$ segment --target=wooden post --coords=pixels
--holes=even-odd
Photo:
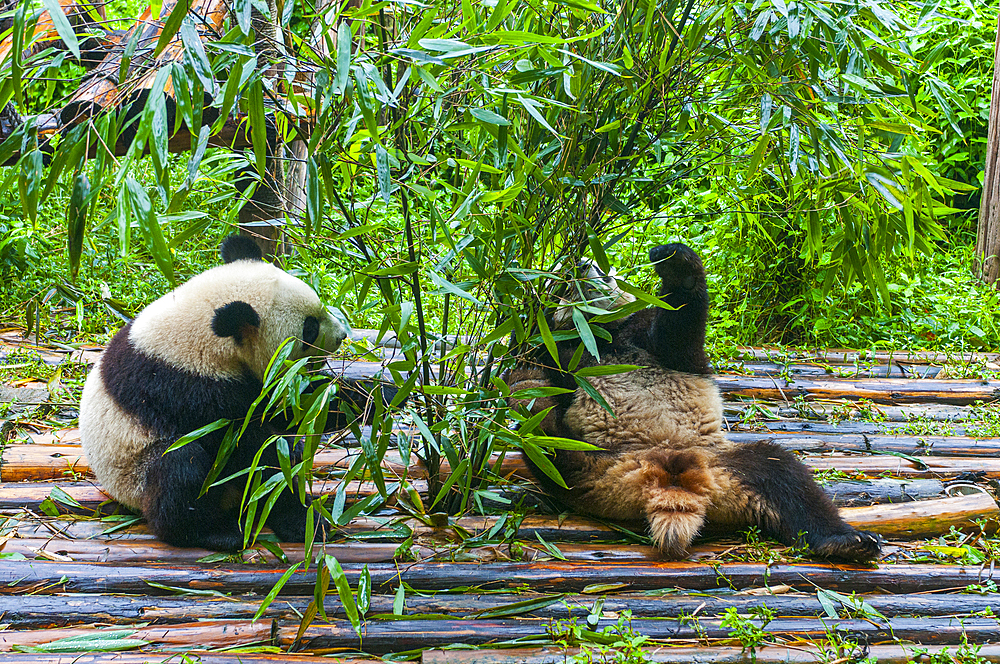
[[[976,253],[980,260],[980,276],[986,283],[995,284],[1000,273],[1000,173],[998,169],[1000,158],[1000,18],[998,18],[998,29],[995,44],[995,57],[994,72],[989,119],[989,125],[983,187],[977,232],[977,240]]]

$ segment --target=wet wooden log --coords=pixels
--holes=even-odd
[[[446,590],[458,587],[497,590],[526,587],[542,591],[577,592],[596,584],[609,590],[634,591],[676,587],[697,590],[785,585],[807,591],[818,587],[845,592],[880,590],[897,593],[908,593],[959,589],[993,580],[992,570],[978,566],[915,564],[888,565],[877,568],[816,562],[792,564],[727,563],[716,565],[689,562],[599,563],[553,562],[475,564],[471,563],[422,562],[405,565],[378,563],[368,565],[374,592],[391,592],[401,581],[418,590]],[[0,560],[0,593],[116,593],[171,594],[150,583],[173,587],[240,593],[267,593],[285,572],[287,567],[253,567],[226,565],[121,565],[5,560]],[[282,589],[282,594],[299,595],[312,593],[315,577],[313,570],[294,572]],[[353,586],[358,582],[361,565],[344,564],[345,575]]]
[[[941,497],[945,486],[940,480],[924,479],[899,480],[891,479],[870,479],[872,480],[824,482],[821,486],[839,507],[860,507],[878,504],[910,502],[920,500],[927,500]]]
[[[220,560],[221,553],[204,549],[175,547],[156,540],[93,540],[14,538],[0,544],[0,550],[4,553],[18,553],[28,558],[64,562],[108,563],[120,564],[154,563],[166,560],[180,564],[197,563],[207,558],[214,562]],[[391,562],[399,545],[392,543],[377,543],[367,542],[363,544],[325,544],[326,553],[336,556],[340,561],[361,563],[376,562]],[[280,562],[274,553],[259,545],[238,554],[233,554],[231,562],[254,564],[276,564]],[[279,543],[279,547],[289,563],[301,562],[305,559],[303,544]],[[418,546],[413,554],[427,556],[433,553]]]
[[[733,374],[759,376],[791,376],[797,378],[821,378],[830,377],[855,379],[872,378],[890,378],[923,379],[935,378],[942,371],[942,367],[916,363],[872,364],[830,364],[822,363],[808,364],[796,362],[787,364],[772,362],[750,361],[729,362],[724,361],[714,363],[715,372],[719,374]]]
[[[916,364],[926,363],[947,364],[966,364],[989,363],[1000,364],[1000,353],[981,353],[938,351],[894,350],[817,349],[812,350],[741,347],[736,352],[736,357],[746,360],[770,361],[781,362],[788,360],[798,361],[807,360],[833,364],[853,364],[857,362],[899,363]]]
[[[818,454],[822,453],[853,452],[899,453],[916,456],[960,457],[995,457],[1000,455],[1000,438],[974,438],[962,436],[920,435],[883,435],[855,434],[844,432],[838,434],[786,433],[777,433],[766,431],[733,431],[727,433],[727,438],[739,443],[772,442],[791,450]]]
[[[805,464],[815,470],[835,469],[851,473],[859,472],[874,476],[886,473],[902,478],[929,477],[952,477],[969,473],[979,474],[986,478],[1000,478],[1000,458],[924,456],[918,463],[900,457],[887,454],[873,457],[863,456],[808,456],[802,459]],[[8,482],[57,480],[92,474],[79,445],[44,445],[10,444],[3,450],[0,468],[0,481]],[[360,448],[322,450],[315,456],[314,466],[319,472],[348,468],[361,452]],[[381,465],[389,480],[404,478],[423,480],[427,477],[426,470],[419,464],[408,467],[403,464],[397,451],[389,451],[384,457]],[[501,477],[531,480],[531,475],[519,455],[507,454],[498,470]],[[450,466],[442,461],[441,472],[445,477],[451,472]]]
[[[273,643],[271,621],[217,620],[175,625],[138,627],[128,638],[146,641],[153,647],[166,647],[190,650],[202,650],[259,644],[266,645]],[[29,630],[0,630],[0,651],[10,651],[15,646],[36,646],[71,637],[84,638],[88,637],[99,638],[102,631],[91,627],[72,627],[68,628]],[[93,648],[82,645],[78,650],[83,653]],[[5,663],[10,661],[4,656]]]
[[[134,652],[45,654],[13,652],[3,653],[3,664],[162,664],[194,662],[200,664],[371,664],[371,658],[316,657],[304,655],[296,655],[292,657],[283,653],[275,654],[238,652],[234,653],[218,652],[200,652],[194,657],[185,657],[181,652],[168,651],[138,653]]]
[[[758,619],[748,621],[770,635],[803,639],[825,638],[830,631],[868,641],[905,640],[926,644],[958,644],[967,638],[969,642],[980,643],[1000,639],[1000,624],[993,618],[946,618],[896,618],[885,621],[847,619],[777,618],[763,625]],[[424,648],[443,643],[479,645],[530,637],[545,637],[559,627],[544,620],[503,619],[470,621],[432,620],[369,621],[365,623],[363,645],[365,651],[379,654]],[[678,640],[731,639],[732,628],[721,625],[721,619],[699,618],[696,622],[689,619],[640,619],[629,622],[634,631],[655,641]],[[319,654],[361,647],[362,642],[347,620],[328,624],[310,626],[295,647],[296,651]],[[295,641],[298,625],[279,625],[276,638],[277,645],[288,649]],[[596,631],[615,626],[616,620],[600,620]]]
[[[992,498],[985,492],[951,498],[841,509],[846,522],[861,528],[875,530],[885,536],[898,539],[910,539],[947,533],[952,526],[961,529],[978,529],[977,521],[984,520],[995,523],[1000,515]],[[154,555],[154,548],[128,544],[120,554],[112,553],[111,540],[149,540],[153,537],[144,526],[134,526],[107,537],[105,533],[112,525],[86,521],[55,523],[45,521],[37,524],[19,523],[17,531],[22,538],[35,539],[57,534],[64,538],[99,538],[91,550],[88,545],[59,544],[63,540],[56,540],[45,549],[55,554],[73,557],[75,552],[89,560],[103,557],[111,563],[120,555],[125,559],[138,560],[137,556]],[[456,539],[459,531],[474,534],[485,533],[496,525],[498,516],[450,518],[439,526],[431,526],[415,519],[390,518],[361,517],[337,528],[331,537],[363,538],[367,542],[398,541],[409,536],[447,541]],[[613,527],[584,516],[557,517],[546,515],[531,515],[521,518],[517,537],[530,543],[543,539],[550,542],[565,543],[581,543],[622,540],[625,536]],[[570,549],[566,552],[576,553],[588,560],[607,560],[621,557],[610,551],[603,555],[600,550]],[[635,550],[628,553],[627,559],[657,558],[657,553]],[[303,554],[293,544],[285,547],[289,557],[299,559]],[[195,552],[177,555],[186,560],[209,553],[191,550]],[[390,555],[387,549],[372,549],[372,556]],[[644,533],[644,524],[632,524],[633,532]],[[720,534],[708,527],[706,535]]]
[[[1000,512],[995,501],[989,494],[984,492],[942,499],[865,507],[843,508],[840,513],[851,525],[859,529],[869,530],[894,539],[920,539],[948,533],[952,527],[961,530],[980,531],[978,521],[986,522],[988,533],[996,532]]]
[[[112,595],[43,594],[39,595],[0,595],[0,612],[11,629],[23,629],[95,623],[124,624],[147,622],[154,624],[186,623],[194,620],[251,619],[261,607],[260,598],[134,596]],[[681,617],[690,616],[717,617],[732,607],[744,614],[764,604],[778,616],[823,617],[826,611],[814,594],[791,593],[778,595],[729,595],[683,594],[662,596],[604,595],[603,611],[618,613],[627,609],[636,617]],[[586,615],[600,596],[594,595],[481,594],[472,592],[464,594],[406,595],[404,614],[417,616],[432,614],[462,618],[489,617],[504,609],[512,616],[564,619]],[[932,616],[960,616],[981,612],[996,605],[995,596],[972,594],[913,594],[893,595],[871,594],[858,597],[886,617],[913,615]],[[261,618],[295,622],[313,600],[311,596],[285,596],[268,606]],[[368,617],[393,614],[394,595],[374,594],[371,599]],[[347,619],[335,592],[326,597],[325,608],[330,619]],[[529,610],[509,608],[513,604],[538,599],[540,608]]]
[[[831,661],[831,650],[803,643],[788,647],[774,646],[759,648],[753,652],[739,646],[684,647],[649,648],[642,650],[646,661],[661,664],[826,664]],[[548,648],[488,650],[483,649],[467,650],[425,650],[422,654],[422,664],[564,664],[582,652],[578,649]],[[941,656],[952,662],[957,649],[953,646],[930,645],[925,647],[892,645],[860,645],[850,651],[843,661],[858,661],[869,658],[882,664],[924,664],[931,661],[931,656]],[[1000,645],[975,645],[976,657],[983,661],[1000,662]]]
[[[958,405],[970,405],[977,401],[990,401],[1000,397],[1000,381],[966,380],[924,380],[890,379],[849,380],[825,379],[789,381],[781,378],[766,378],[714,376],[724,396],[772,400],[791,401],[799,397],[807,399],[847,399],[852,400],[867,399],[877,403],[897,404],[902,403],[942,403]]]
[[[947,478],[965,475],[970,475],[985,478],[1000,478],[1000,459],[984,457],[975,458],[921,457],[917,462],[893,455],[880,455],[878,456],[824,456],[806,457],[801,460],[814,471],[837,470],[849,473],[860,473],[872,477],[886,474],[902,478],[934,477]]]
[[[882,404],[876,405],[878,422],[874,422],[866,411],[856,408],[845,411],[845,404],[858,406],[852,402],[809,402],[801,407],[790,405],[783,400],[751,402],[767,407],[774,416],[795,421],[824,422],[831,417],[839,420],[839,425],[862,424],[872,427],[883,425],[898,425],[922,418],[934,421],[947,421],[960,422],[970,420],[973,412],[972,407],[937,404],[888,405]],[[725,415],[733,423],[743,419],[743,415],[750,404],[740,401],[726,401],[723,405]],[[780,422],[770,420],[762,423],[769,427]],[[853,410],[855,420],[851,419]]]
[[[95,481],[85,481],[69,482],[60,481],[56,483],[50,482],[22,482],[0,483],[0,511],[12,511],[22,509],[38,511],[47,499],[55,502],[61,514],[78,514],[91,516],[99,510],[101,514],[126,513],[130,511],[112,500]],[[378,487],[373,482],[363,481],[350,481],[345,489],[346,505],[378,493]],[[340,488],[341,482],[333,480],[314,483],[312,493],[313,497],[336,492]],[[426,493],[426,481],[415,480],[410,483],[415,490]]]

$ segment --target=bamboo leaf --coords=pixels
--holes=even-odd
[[[190,4],[191,0],[178,0],[167,19],[157,41],[153,56],[155,58],[160,56],[179,30],[183,21],[187,15],[190,8]]]
[[[346,89],[348,81],[351,60],[352,34],[349,24],[342,21],[337,30],[337,64],[334,82],[334,86],[337,95],[342,95]]]
[[[545,454],[541,448],[526,440],[521,440],[520,447],[528,457],[544,474],[561,487],[568,489],[566,484],[550,459]]]
[[[333,555],[327,555],[325,558],[327,568],[330,569],[331,577],[337,589],[340,600],[345,612],[352,626],[360,638],[361,634],[361,622],[356,602],[348,581],[339,561]]]
[[[75,282],[78,272],[86,224],[88,199],[90,195],[90,187],[88,178],[84,172],[80,172],[75,175],[71,196],[67,210],[68,248],[71,273],[71,279]]]

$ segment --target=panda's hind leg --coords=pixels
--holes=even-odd
[[[719,456],[720,461],[729,472],[729,477],[721,482],[720,492],[714,499],[710,519],[740,527],[757,526],[765,536],[773,537],[788,545],[798,544],[800,535],[811,551],[822,557],[864,562],[875,558],[881,553],[881,539],[877,534],[857,530],[843,520],[834,504],[813,478],[809,469],[784,448],[772,443],[761,442],[737,446]]]
[[[151,529],[158,538],[171,545],[182,547],[198,547],[222,551],[240,551],[243,547],[244,536],[240,528],[238,505],[241,497],[232,484],[214,487],[199,499],[199,493],[215,459],[196,441],[166,454],[161,453],[166,447],[165,443],[151,452],[147,467],[145,489],[143,495],[142,511]]]

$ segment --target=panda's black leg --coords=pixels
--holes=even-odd
[[[699,256],[686,245],[675,243],[655,247],[649,251],[649,256],[661,281],[658,295],[675,309],[669,310],[658,308],[653,313],[652,323],[649,330],[649,348],[663,368],[692,373],[705,374],[710,372],[708,358],[704,351],[704,344],[709,302],[704,269]]]
[[[197,442],[192,442],[179,449],[166,454],[155,454],[148,466],[142,509],[150,527],[159,539],[171,545],[183,547],[199,547],[224,551],[240,551],[243,547],[243,534],[240,529],[238,505],[240,498],[236,487],[226,485],[212,488],[202,498],[197,497],[215,459]]]
[[[739,446],[721,456],[721,462],[730,471],[734,486],[723,489],[723,495],[715,501],[719,520],[758,526],[764,536],[773,537],[787,545],[798,544],[800,535],[812,552],[823,557],[857,561],[876,559],[881,550],[881,538],[873,533],[857,530],[845,522],[830,499],[814,480],[809,469],[783,448],[772,443],[761,442]]]
[[[290,542],[304,542],[306,538],[306,518],[311,499],[307,493],[303,504],[298,492],[298,478],[293,478],[292,487],[284,487],[272,506],[265,522],[280,540]],[[261,454],[257,466],[265,466],[277,470],[280,466],[275,443],[270,445]],[[290,462],[293,467],[301,461],[303,450],[301,441],[291,449]],[[313,518],[318,530],[323,526],[321,518],[317,515]],[[248,459],[244,466],[249,466],[252,460]],[[266,501],[268,497],[263,497],[261,501]],[[293,439],[290,435],[285,439]]]

